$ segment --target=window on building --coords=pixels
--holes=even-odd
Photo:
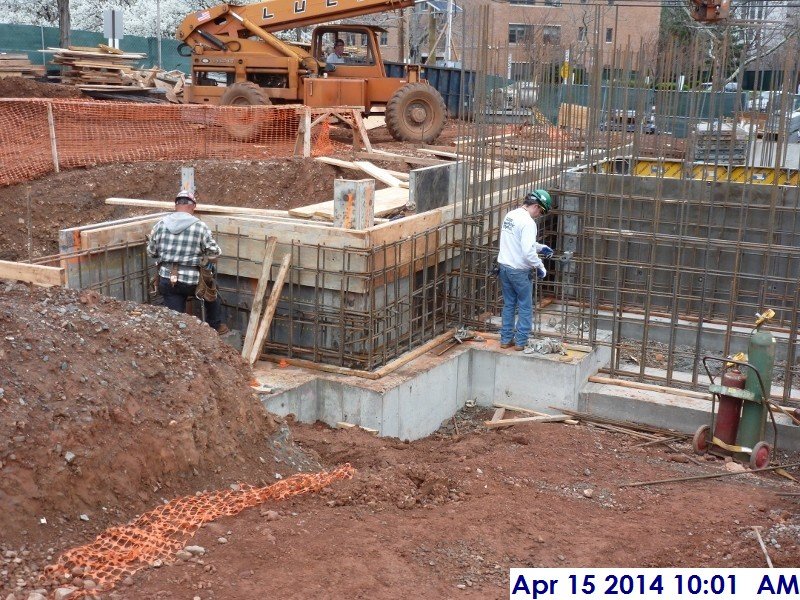
[[[360,44],[363,48],[364,47],[368,45],[368,36],[365,34],[360,34]]]
[[[347,46],[356,46],[357,44],[356,35],[358,34],[352,33],[346,33],[345,40],[346,47]]]
[[[382,47],[388,45],[388,32],[382,31],[384,32],[380,32],[379,43]]]
[[[586,41],[587,39],[587,31],[586,27],[579,27],[578,30],[578,41]]]
[[[606,43],[610,43],[613,42],[613,28],[607,28],[606,31],[605,39]]]
[[[549,25],[542,28],[542,41],[544,44],[555,45],[560,45],[561,41],[561,26],[553,25]]]
[[[509,24],[508,29],[508,40],[510,44],[517,44],[532,40],[533,34],[533,25],[521,24]]]
[[[547,6],[556,7],[560,7],[563,5],[562,4],[561,0],[544,0],[544,4]]]
[[[532,6],[536,4],[536,0],[509,0],[509,4],[514,5],[523,5]]]

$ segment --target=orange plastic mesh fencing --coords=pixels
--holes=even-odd
[[[178,551],[182,549],[201,525],[223,516],[233,516],[247,508],[256,506],[270,500],[284,500],[301,494],[317,492],[338,480],[353,478],[355,470],[349,463],[330,471],[311,474],[296,474],[269,486],[259,488],[240,483],[237,490],[220,490],[175,499],[144,514],[128,524],[107,529],[91,543],[67,551],[59,557],[56,564],[46,567],[44,577],[55,585],[69,580],[74,567],[80,568],[85,579],[90,579],[98,585],[94,593],[110,590],[119,581],[158,560],[167,561]],[[82,597],[90,592],[80,591],[74,598]]]
[[[300,122],[309,115],[312,123],[327,111],[298,105],[266,106],[222,106],[127,103],[50,99],[0,99],[0,186],[32,179],[54,171],[56,163],[61,170],[115,162],[208,159],[260,159],[283,158],[303,154],[304,147],[313,156],[328,154],[339,148],[330,141],[328,119],[322,119],[312,127],[307,140],[298,131]]]

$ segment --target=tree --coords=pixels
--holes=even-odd
[[[719,72],[722,82],[734,82],[748,66],[765,66],[767,59],[783,48],[800,34],[800,16],[788,7],[786,1],[766,2],[762,0],[739,0],[732,4],[731,18],[718,24],[704,24],[693,21],[688,4],[681,6],[663,6],[661,45],[678,44],[687,47],[697,44],[705,53],[707,67]]]
[[[58,17],[59,37],[60,45],[63,49],[70,45],[70,32],[71,28],[70,17],[70,11],[69,0],[57,0]]]

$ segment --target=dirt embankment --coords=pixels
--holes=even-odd
[[[191,163],[178,161],[104,165],[89,169],[76,169],[54,174],[30,182],[0,188],[0,260],[28,260],[29,234],[34,258],[58,253],[58,233],[61,229],[148,213],[153,211],[103,204],[107,197],[120,197],[172,201],[181,181],[181,167],[193,165],[199,202],[256,208],[288,209],[327,200],[333,197],[334,180],[337,175],[352,176],[352,172],[344,171],[312,160],[294,159],[281,159],[268,161],[198,161]],[[27,209],[30,196],[30,217]]]
[[[62,544],[76,538],[85,527],[78,517],[84,513],[92,526],[116,523],[164,498],[241,480],[254,484],[274,481],[276,462],[268,437],[276,433],[277,424],[251,392],[249,369],[232,349],[219,341],[215,332],[197,319],[158,307],[120,302],[89,292],[35,289],[0,281],[0,512],[2,544],[29,543],[63,533]]]
[[[89,99],[77,87],[51,83],[39,82],[28,78],[18,77],[10,77],[0,79],[0,98],[62,98]]]

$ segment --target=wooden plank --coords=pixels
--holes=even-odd
[[[332,157],[322,156],[320,157],[316,157],[315,160],[322,163],[341,168],[349,169],[355,171],[360,170],[356,163],[339,159]]]
[[[123,225],[114,225],[86,230],[80,232],[81,246],[81,250],[94,249],[126,243],[131,244],[143,243],[147,235],[151,232],[152,228],[162,217],[152,217],[143,220]]]
[[[430,166],[450,163],[452,161],[439,159],[422,157],[412,157],[375,149],[371,152],[359,152],[355,153],[355,157],[370,160],[375,160],[387,162],[403,162],[412,165]]]
[[[263,302],[267,287],[274,253],[277,242],[276,238],[273,236],[268,238],[262,263],[262,270],[254,296],[247,328],[242,350],[242,357],[247,358],[251,351],[254,338],[257,332],[258,323],[260,319]]]
[[[591,376],[587,379],[590,382],[617,386],[648,391],[652,391],[674,395],[707,400],[711,400],[711,394],[692,391],[651,384],[635,382],[598,376]]]
[[[381,218],[405,207],[408,202],[409,191],[406,188],[387,188],[374,192],[374,215]],[[334,200],[319,203],[293,209],[289,210],[289,215],[295,217],[308,219],[314,217],[324,218],[332,221],[334,218]]]
[[[347,422],[336,422],[336,428],[341,429],[352,429],[356,428],[361,429],[369,433],[377,435],[379,432],[375,429],[365,427],[351,423]]]
[[[537,416],[516,418],[485,421],[484,424],[490,429],[494,429],[507,426],[519,424],[532,423],[564,422],[570,419],[567,415],[549,415],[547,416]]]
[[[6,279],[24,282],[44,287],[63,286],[66,280],[65,269],[61,267],[56,267],[31,264],[0,260],[0,279]]]
[[[506,409],[501,407],[502,408],[496,408],[496,409],[491,419],[492,422],[496,422],[503,419],[505,414]]]
[[[454,152],[447,151],[431,148],[422,148],[418,150],[419,152],[436,156],[440,156],[448,158],[456,159],[458,158],[458,154]]]
[[[248,360],[250,365],[254,364],[261,352],[262,347],[278,304],[285,280],[291,261],[291,254],[286,254],[283,258],[280,268],[278,272],[263,316],[259,324],[257,333]]]
[[[559,107],[557,122],[559,127],[583,130],[587,130],[589,122],[589,107],[574,104],[562,103]]]
[[[201,203],[196,205],[196,212],[215,214],[277,216],[288,217],[288,211],[269,209],[262,209],[232,206],[227,206],[211,204],[203,204]],[[172,210],[175,206],[174,202],[112,197],[105,200],[105,203],[109,205],[117,205]]]
[[[367,161],[356,161],[353,163],[366,173],[375,179],[391,187],[402,187],[403,182],[383,169]]]
[[[525,414],[529,414],[535,416],[544,417],[553,415],[525,408],[515,406],[501,403],[493,403],[493,407],[494,406],[499,409],[508,410]],[[567,419],[563,422],[570,424],[578,424],[580,421],[573,419]]]

